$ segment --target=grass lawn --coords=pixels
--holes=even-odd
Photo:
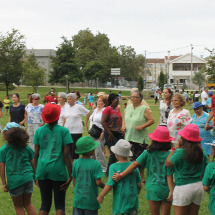
[[[10,197],[9,193],[5,193],[2,188],[2,184],[0,182],[0,215],[11,215],[15,214],[15,212],[12,201]],[[99,215],[112,215],[112,192],[110,192],[105,198],[103,202],[99,211]],[[148,203],[144,197],[146,193],[145,186],[143,186],[141,192],[139,196],[139,215],[146,215],[150,214]],[[159,118],[159,109],[158,104],[154,106],[154,100],[152,99],[147,100],[150,106],[155,120],[155,124],[149,127],[149,132],[153,132],[157,125]],[[73,204],[73,194],[74,188],[72,183],[67,191],[66,200],[66,214],[72,214]],[[19,87],[14,90],[9,92],[10,96],[12,93],[19,92],[21,99],[21,103],[27,104],[27,94],[32,92],[32,87]],[[40,195],[39,188],[35,186],[34,188],[34,192],[32,197],[32,201],[38,213],[40,207],[41,200]],[[207,205],[208,205],[209,197],[205,192],[203,202],[200,209],[200,215],[208,215],[209,213]],[[38,87],[38,92],[41,96],[42,100],[44,97],[46,92],[50,90],[50,87]],[[4,110],[3,114],[3,118],[1,120],[1,126],[3,129],[8,121],[8,116],[6,116]],[[87,89],[81,88],[83,89],[79,89],[81,94],[89,93],[90,92],[94,93],[96,89]],[[6,92],[0,91],[0,98],[3,100],[6,94]],[[56,92],[65,92],[65,88],[56,88]],[[123,96],[128,96],[130,92],[126,91],[121,91]],[[54,203],[51,210],[50,215],[55,214]],[[0,136],[0,148],[4,143]],[[113,93],[118,93],[120,90],[112,90]],[[109,93],[109,90],[102,89],[103,92]],[[107,182],[107,177],[104,177],[102,181]],[[192,107],[189,105],[184,108],[189,109]],[[85,128],[84,135],[88,135]],[[174,215],[173,207],[171,214]],[[83,102],[83,98],[79,99]],[[122,112],[124,111],[123,107],[121,111]],[[191,111],[191,115],[194,113]]]

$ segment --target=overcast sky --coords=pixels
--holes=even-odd
[[[202,55],[206,56],[205,46],[210,49],[215,48],[215,15],[214,11],[215,7],[215,0],[209,0],[200,1],[194,0],[130,0],[49,0],[10,0],[8,1],[1,1],[0,6],[0,31],[4,33],[14,28],[19,30],[22,34],[26,36],[26,42],[27,48],[42,49],[55,49],[62,41],[60,36],[64,36],[69,39],[79,31],[88,28],[95,34],[98,32],[107,34],[112,45],[117,46],[122,45],[131,46],[136,50],[137,54],[144,54],[145,50],[147,51],[147,58],[160,57],[166,56],[169,49],[172,55],[186,54],[191,51],[190,44],[194,45],[193,53],[198,56]]]

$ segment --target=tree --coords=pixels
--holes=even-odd
[[[167,76],[162,72],[164,71],[161,71],[158,79],[158,83],[159,87],[161,90],[162,91],[163,91],[164,85],[165,84],[167,83],[167,77],[166,79]]]
[[[195,72],[193,79],[192,77],[192,82],[197,85],[199,86],[199,91],[200,89],[204,84],[205,82],[205,78],[204,69],[200,69],[202,70]]]
[[[20,34],[19,30],[12,29],[12,31],[8,32],[4,35],[0,34],[0,81],[4,83],[6,87],[6,92],[8,96],[8,89],[9,85],[14,83],[18,85],[20,84],[20,81],[22,77],[23,69],[23,61],[25,54],[25,49],[26,51],[24,36]]]
[[[53,71],[50,73],[49,78],[49,82],[53,84],[54,83],[58,83],[65,84],[65,75],[68,75],[69,79],[69,82],[73,83],[82,81],[82,74],[80,70],[80,67],[76,58],[75,57],[75,49],[73,46],[71,41],[64,37],[62,37],[63,41],[57,49],[56,53],[56,57],[52,57],[53,64],[52,65]]]
[[[210,78],[213,80],[215,80],[215,49],[209,50],[210,49],[206,49],[210,54],[209,58],[208,59],[207,65],[207,69],[205,69],[205,71],[209,76],[210,74]]]
[[[33,90],[33,92],[37,92],[38,85],[39,86],[44,84],[45,74],[45,70],[41,68],[38,64],[34,55],[35,54],[31,54],[25,59],[24,64],[23,79],[23,83],[29,86],[32,86]]]
[[[142,76],[139,76],[137,83],[137,87],[141,92],[143,89],[143,80]]]

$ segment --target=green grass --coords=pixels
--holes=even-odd
[[[9,194],[2,191],[2,185],[0,182],[0,215],[11,215],[15,214],[15,212],[12,201]],[[150,212],[147,200],[144,197],[146,193],[145,185],[143,186],[140,194],[139,195],[139,205],[140,215],[146,215],[150,214]],[[112,215],[112,192],[110,192],[105,198],[103,202],[99,211],[99,215]],[[159,109],[158,104],[154,106],[154,100],[152,99],[147,100],[150,106],[155,120],[155,124],[149,127],[149,132],[153,132],[156,127],[158,123],[159,117]],[[66,198],[66,214],[72,214],[73,196],[74,186],[71,184],[67,191]],[[15,92],[19,92],[21,99],[21,103],[27,104],[27,94],[32,92],[32,87],[19,87],[14,90],[9,92],[10,95]],[[35,186],[34,188],[34,192],[32,197],[32,201],[38,213],[40,208],[41,200],[40,195],[39,188]],[[209,196],[205,192],[203,202],[200,209],[200,215],[205,215],[209,214],[207,204],[208,206]],[[50,90],[50,87],[41,87],[37,89],[40,94],[42,99],[44,97],[46,92]],[[8,116],[5,116],[5,112],[3,112],[3,118],[1,118],[1,127],[4,127],[8,121]],[[79,88],[80,93],[83,94],[90,92],[95,92],[95,89],[89,89]],[[6,94],[5,92],[0,91],[0,98],[3,100]],[[56,88],[56,92],[65,92],[65,88]],[[123,96],[129,96],[129,91],[121,91]],[[55,214],[55,209],[53,204],[51,209],[50,214],[51,215]],[[0,148],[4,143],[0,136]],[[109,90],[102,89],[103,92],[109,93]],[[112,90],[112,92],[118,93],[120,90]],[[107,176],[102,179],[105,182],[107,182]],[[192,106],[186,106],[185,109],[190,109]],[[84,134],[87,135],[86,128]],[[171,214],[173,215],[173,206]],[[121,113],[125,110],[122,108]],[[192,110],[191,115],[194,114]],[[83,98],[80,99],[83,101]],[[125,102],[127,101],[122,101]]]

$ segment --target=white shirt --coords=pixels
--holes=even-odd
[[[44,106],[43,104],[39,104],[38,106],[33,106],[32,103],[29,103],[25,108],[25,109],[27,112],[28,120],[28,124],[41,124],[42,122],[42,118],[41,114]]]
[[[202,105],[206,105],[207,100],[208,96],[208,95],[204,90],[201,94],[201,97]]]
[[[66,106],[64,113],[62,116],[64,118],[66,118],[66,122],[64,126],[69,130],[71,134],[82,134],[84,131],[82,121],[82,117],[83,115],[87,115],[90,111],[84,107],[85,106],[74,104],[76,105],[70,106],[71,105]]]
[[[65,109],[68,105],[69,108],[69,104],[68,103],[64,103],[66,104],[62,107],[61,106],[61,111],[60,116],[58,121],[58,125],[61,125],[62,127],[63,121],[63,117],[65,110]],[[59,104],[58,103],[58,105],[59,105]]]
[[[94,124],[103,130],[105,129],[102,127],[101,121],[102,117],[102,113],[105,108],[104,108],[99,112],[97,114],[98,108],[96,108],[93,113],[90,117],[89,120],[90,118],[90,125],[89,129],[91,128],[93,124]]]

